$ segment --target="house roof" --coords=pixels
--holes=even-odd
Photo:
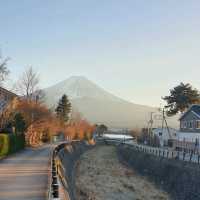
[[[1,93],[8,95],[12,97],[17,97],[17,94],[14,93],[4,88],[0,87],[0,94],[3,94]]]
[[[178,131],[174,128],[168,127],[169,128],[165,127],[161,128],[163,127],[157,127],[159,128],[154,128],[153,131],[157,131],[166,130],[170,129],[168,130],[173,131]]]
[[[200,118],[200,105],[199,104],[195,104],[193,105],[181,116],[179,120],[182,120],[185,116],[187,113],[191,112],[196,115],[196,116]]]

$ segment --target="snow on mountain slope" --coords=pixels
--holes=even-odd
[[[72,99],[80,98],[85,97],[89,97],[99,99],[104,99],[116,101],[119,101],[120,99],[102,89],[95,84],[84,77],[80,76],[73,76],[68,79],[57,84],[52,87],[45,89],[45,92],[48,94],[58,95],[59,96],[65,93]]]
[[[68,79],[57,84],[51,87],[44,90],[46,97],[46,102],[49,107],[54,107],[63,94],[68,95],[73,106],[81,112],[84,117],[91,122],[96,123],[104,123],[112,127],[145,127],[149,118],[149,113],[158,111],[153,107],[146,106],[134,104],[119,98],[109,93],[84,77],[80,76],[73,76]],[[178,123],[171,120],[174,127]]]

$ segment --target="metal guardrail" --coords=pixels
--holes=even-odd
[[[51,148],[50,155],[50,163],[48,173],[48,187],[47,200],[51,200],[52,198],[52,186],[51,188],[52,180],[52,160],[54,148]]]
[[[56,158],[58,153],[66,144],[70,144],[72,142],[80,142],[80,140],[73,140],[69,142],[62,142],[58,144],[53,148],[52,147],[50,158],[51,159],[50,162],[49,179],[48,197],[48,200],[66,200],[64,199],[70,200],[69,194],[68,193],[66,184],[64,180],[61,176],[59,172],[59,166],[57,165]],[[62,191],[64,197],[62,199],[61,196],[60,192],[61,186],[63,190]]]
[[[50,159],[50,163],[49,178],[48,199],[49,200],[59,199],[59,187],[57,174],[56,170],[56,166],[54,158],[55,156],[55,148],[51,150]]]
[[[55,158],[57,154],[59,149],[63,147],[62,146],[66,144],[66,141],[65,143],[61,143],[56,146],[57,147],[52,148],[50,155],[50,164],[49,177],[48,200],[60,200],[59,195],[60,197],[59,192],[59,191],[60,187],[59,189],[60,182],[59,177],[57,172],[58,170],[56,164]]]
[[[138,144],[132,140],[128,139],[118,139],[104,138],[100,138],[102,139],[97,139],[108,144],[110,144],[108,143],[119,145],[125,145],[130,148],[132,148],[137,151],[168,159],[172,159],[184,161],[197,164],[200,164],[200,154],[188,153],[181,151],[177,151],[169,149],[165,149],[161,148]],[[52,149],[51,154],[50,166],[49,183],[48,200],[61,200],[59,197],[59,186],[61,183],[64,189],[65,196],[69,199],[69,195],[65,193],[66,192],[65,190],[66,186],[62,179],[63,178],[59,176],[58,170],[58,166],[56,166],[56,161],[55,159],[58,152],[65,145],[70,142],[61,143],[56,146],[56,147]]]

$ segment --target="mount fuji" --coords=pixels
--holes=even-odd
[[[103,123],[110,127],[121,128],[139,128],[146,127],[150,116],[150,112],[158,112],[158,109],[154,107],[146,106],[132,103],[122,99],[106,91],[91,81],[84,77],[80,76],[73,76],[68,79],[57,84],[51,87],[44,89],[45,97],[45,102],[49,108],[55,108],[59,99],[60,99],[63,94],[66,94],[69,98],[72,104],[73,108],[76,108],[84,117],[86,119],[92,123]],[[173,127],[177,127],[177,121],[172,118],[169,120],[169,124]],[[156,127],[161,122],[157,121]]]

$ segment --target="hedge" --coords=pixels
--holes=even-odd
[[[3,156],[10,154],[9,153],[9,145],[10,147],[9,142],[9,136],[5,134],[0,134],[0,157]]]
[[[0,134],[0,157],[3,156],[5,156],[16,152],[24,148],[25,146],[25,136],[22,134],[18,135],[12,134]]]

